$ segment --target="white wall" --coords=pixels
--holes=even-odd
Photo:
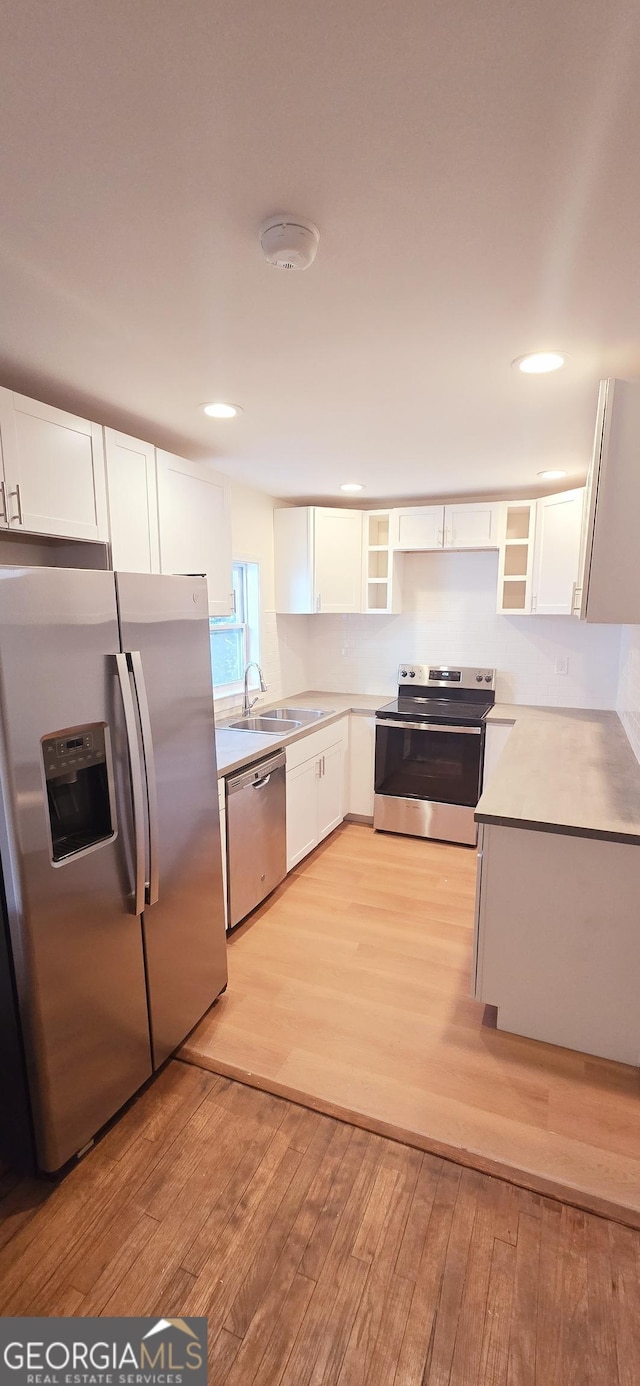
[[[640,626],[623,627],[620,652],[620,672],[617,705],[617,709],[636,757],[640,761]]]
[[[404,558],[404,611],[398,616],[314,616],[303,618],[313,627],[308,649],[308,687],[318,690],[393,694],[397,683],[397,667],[401,660],[495,666],[498,672],[497,697],[499,701],[602,708],[616,708],[621,627],[587,625],[569,617],[509,617],[496,615],[497,552],[406,554]],[[556,661],[568,657],[568,675],[557,674]]]
[[[307,650],[307,629],[304,621],[294,617],[275,616],[273,514],[276,500],[254,489],[231,483],[232,556],[235,561],[249,561],[258,563],[260,570],[261,598],[261,622],[260,661],[269,691],[261,701],[268,702],[291,695],[307,686],[306,654]],[[235,695],[232,699],[215,699],[220,706],[237,704],[238,699]]]

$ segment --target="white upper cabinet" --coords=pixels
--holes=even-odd
[[[481,503],[462,503],[444,506],[407,507],[393,511],[393,548],[402,551],[424,551],[448,549],[460,550],[497,548],[499,544],[498,526],[501,507],[498,503],[485,502]]]
[[[110,535],[113,569],[127,572],[160,573],[160,561],[155,449],[153,445],[130,437],[111,429],[104,429]]]
[[[574,609],[576,587],[578,574],[581,530],[585,490],[582,488],[537,500],[536,508],[531,611],[538,615],[571,615]]]
[[[11,529],[65,538],[108,541],[108,526],[102,429],[99,425],[2,388],[0,392],[0,430],[2,445],[4,500],[0,522]]]
[[[393,530],[393,547],[398,550],[411,551],[422,551],[442,549],[444,541],[445,514],[444,506],[426,506],[397,509],[392,512]]]
[[[444,547],[450,549],[498,548],[498,526],[500,507],[497,503],[462,503],[444,507]]]
[[[186,460],[164,451],[157,449],[157,471],[160,550],[160,570],[164,573],[206,574],[208,582],[210,615],[228,615],[232,608],[232,576],[230,492],[228,479],[217,474],[205,464]]]
[[[640,512],[640,383],[609,379],[601,383],[592,462],[588,482],[576,606],[577,614],[588,621],[617,624],[640,624],[640,563],[638,559],[638,516]]]
[[[321,507],[282,507],[274,512],[276,612],[283,614],[338,613],[360,612],[363,608],[363,512]]]

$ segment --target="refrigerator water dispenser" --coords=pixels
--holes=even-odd
[[[96,723],[48,734],[41,742],[47,793],[53,864],[58,864],[77,854],[113,838],[115,834],[115,817],[108,749],[108,730],[105,723]]]

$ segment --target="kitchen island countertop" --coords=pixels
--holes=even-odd
[[[490,781],[479,802],[475,815],[478,822],[640,844],[640,768],[618,715],[614,711],[496,704],[488,716],[488,723],[514,724]]]

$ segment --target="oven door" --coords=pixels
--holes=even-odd
[[[477,827],[473,817],[480,793],[484,740],[484,726],[467,726],[380,719],[376,723],[374,828],[473,844],[477,841]]]

